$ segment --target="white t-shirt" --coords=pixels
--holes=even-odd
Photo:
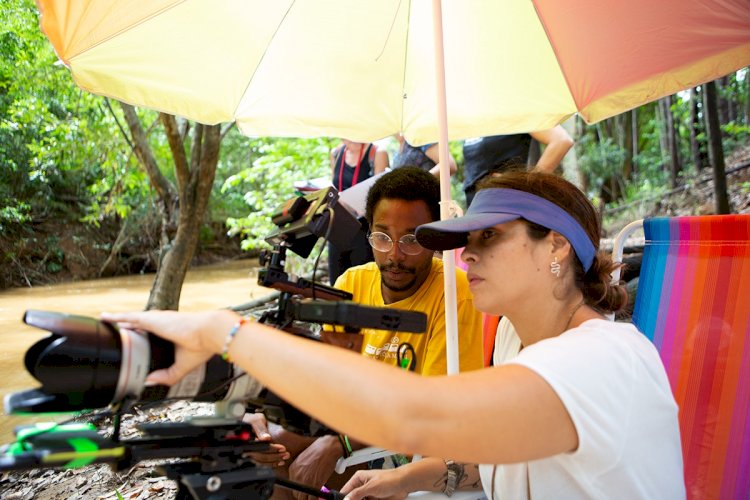
[[[527,498],[529,490],[532,499],[676,499],[685,497],[682,457],[677,409],[663,365],[653,344],[631,324],[599,320],[589,320],[559,336],[535,343],[519,352],[521,344],[510,322],[503,318],[498,326],[493,364],[514,363],[532,369],[551,385],[570,414],[579,438],[579,446],[576,451],[530,462],[506,465],[480,465],[480,473],[487,498],[498,500]]]

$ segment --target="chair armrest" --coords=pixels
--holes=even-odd
[[[396,452],[375,447],[366,447],[355,451],[348,457],[342,457],[338,459],[335,468],[335,472],[339,474],[343,473],[347,467],[390,456],[396,454]]]

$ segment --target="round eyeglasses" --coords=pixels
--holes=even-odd
[[[393,247],[393,240],[386,233],[380,232],[374,232],[368,235],[368,241],[374,250],[385,253],[390,251]],[[424,249],[417,241],[415,234],[408,234],[401,237],[398,241],[399,248],[405,255],[416,255],[422,252]]]

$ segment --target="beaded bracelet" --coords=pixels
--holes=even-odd
[[[231,343],[235,337],[241,326],[247,322],[246,318],[240,318],[236,324],[231,328],[226,337],[221,357],[223,360],[231,362],[228,351]]]

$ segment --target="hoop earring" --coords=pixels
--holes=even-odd
[[[550,264],[550,272],[556,276],[558,278],[560,277],[561,267],[556,256],[555,256],[553,261]]]

